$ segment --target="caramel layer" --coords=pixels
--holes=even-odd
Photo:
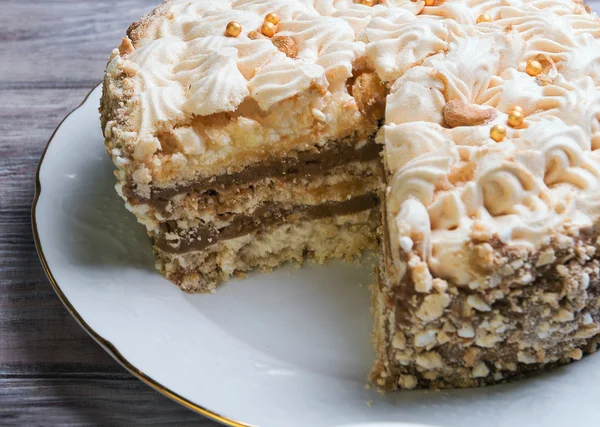
[[[370,161],[379,158],[382,146],[371,140],[360,148],[356,148],[355,144],[344,141],[329,144],[324,147],[313,147],[308,150],[294,153],[282,159],[268,160],[262,163],[247,167],[239,172],[206,178],[190,184],[167,189],[154,188],[149,199],[138,196],[135,192],[135,185],[131,184],[123,187],[124,193],[133,204],[150,203],[160,210],[164,207],[173,196],[184,193],[197,192],[216,191],[230,186],[247,184],[271,177],[287,180],[292,180],[301,176],[319,175],[329,169],[356,161]]]
[[[341,202],[329,202],[318,205],[298,205],[292,209],[286,208],[277,203],[271,203],[256,210],[254,215],[236,215],[230,225],[220,229],[216,229],[209,226],[202,226],[191,229],[183,236],[178,236],[176,240],[170,240],[166,238],[166,233],[178,233],[176,222],[168,221],[161,225],[162,231],[161,236],[155,240],[155,246],[162,251],[170,253],[183,253],[202,250],[223,240],[228,240],[289,222],[294,222],[300,220],[309,220],[351,214],[371,209],[377,206],[379,202],[379,196],[373,192]]]

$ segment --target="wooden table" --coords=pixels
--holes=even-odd
[[[42,269],[33,244],[30,219],[30,211],[34,190],[34,177],[38,160],[52,132],[66,114],[79,105],[88,92],[101,81],[106,61],[112,49],[117,46],[128,25],[155,6],[160,0],[0,0],[0,425],[32,426],[37,425],[197,425],[207,427],[216,424],[182,407],[145,385],[126,371],[101,349],[71,317],[53,291]]]

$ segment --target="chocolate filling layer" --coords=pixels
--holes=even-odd
[[[177,224],[173,221],[168,221],[161,225],[162,231],[161,236],[155,240],[155,246],[162,251],[172,253],[183,253],[202,250],[223,240],[231,239],[285,223],[300,220],[310,220],[355,213],[374,208],[379,204],[379,196],[373,192],[341,202],[328,202],[318,205],[299,205],[290,210],[277,203],[273,203],[263,206],[255,211],[254,215],[236,215],[231,224],[221,229],[217,229],[207,226],[203,226],[191,229],[185,236],[180,236],[175,240],[166,239],[166,233],[178,233]]]
[[[371,140],[358,149],[352,142],[341,141],[329,144],[325,147],[313,147],[309,150],[298,152],[282,159],[267,160],[257,165],[249,166],[240,172],[215,176],[197,181],[191,184],[168,189],[153,188],[150,199],[140,197],[135,192],[135,187],[133,183],[123,187],[123,192],[132,204],[149,203],[162,211],[170,199],[177,194],[196,192],[216,191],[231,186],[255,182],[268,177],[274,177],[287,180],[292,180],[300,176],[319,175],[329,169],[356,161],[370,161],[379,158],[382,146]]]

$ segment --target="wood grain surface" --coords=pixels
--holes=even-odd
[[[147,386],[126,371],[101,349],[71,317],[53,291],[42,269],[33,244],[30,216],[37,162],[51,134],[65,115],[79,105],[88,92],[101,81],[106,61],[112,49],[117,46],[128,25],[158,4],[158,0],[0,0],[0,426],[117,425],[195,425],[207,427],[218,425],[180,406]]]

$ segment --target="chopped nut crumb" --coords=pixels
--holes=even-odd
[[[417,378],[415,376],[411,375],[400,375],[399,380],[399,386],[404,389],[415,389],[418,384]]]
[[[457,330],[458,337],[459,336],[465,338],[472,338],[475,336],[475,332],[472,326],[464,326]]]
[[[419,262],[412,267],[412,277],[415,284],[415,289],[419,292],[424,293],[428,293],[431,291],[433,284],[433,280],[429,268],[427,264],[423,262]]]
[[[433,294],[425,297],[424,300],[416,314],[420,319],[427,322],[432,321],[440,317],[445,309],[450,303],[450,297],[446,294]]]
[[[404,349],[406,346],[406,338],[402,331],[397,331],[392,341],[392,346],[397,349]]]
[[[479,359],[481,352],[480,348],[474,347],[469,347],[465,352],[463,356],[463,359],[466,367],[471,367],[475,366],[475,365]]]
[[[485,362],[481,361],[472,369],[472,374],[471,374],[473,378],[477,378],[486,377],[490,372]]]
[[[442,358],[438,353],[434,351],[418,354],[416,359],[416,363],[423,368],[429,370],[438,369],[442,368],[444,364]]]
[[[276,35],[271,40],[273,44],[278,50],[282,52],[287,56],[291,58],[296,58],[298,51],[297,45],[292,37]]]
[[[544,252],[540,253],[540,255],[537,260],[535,264],[536,267],[541,267],[545,265],[552,264],[555,260],[556,262],[556,257],[554,254],[554,250],[552,249],[546,249]]]
[[[415,335],[414,345],[417,347],[426,347],[430,348],[436,344],[436,340],[437,332],[436,330],[426,330]]]
[[[481,312],[487,312],[491,311],[491,307],[486,303],[479,296],[475,295],[470,295],[467,299],[467,303],[472,307],[477,310]]]

